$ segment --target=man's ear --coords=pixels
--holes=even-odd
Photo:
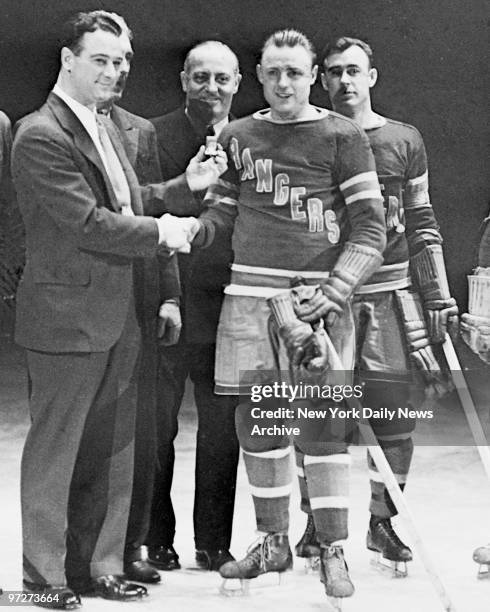
[[[318,65],[314,65],[316,66],[313,66],[312,71],[311,83],[312,85],[316,82],[318,71]]]
[[[257,64],[256,68],[256,72],[258,80],[262,85],[263,83],[263,81],[262,68],[260,64]]]
[[[181,71],[180,74],[180,78],[183,92],[187,92],[187,88],[188,76],[186,72],[185,71]]]
[[[328,84],[327,77],[326,73],[322,72],[320,75],[321,83],[324,90],[328,92]]]
[[[61,65],[66,71],[71,72],[72,67],[73,63],[74,54],[73,53],[68,47],[63,47],[61,50],[60,57]]]
[[[237,93],[242,77],[241,73],[237,73],[235,76],[235,85],[233,90],[233,94]]]
[[[370,88],[374,86],[376,84],[378,77],[378,72],[376,68],[371,68],[369,71],[369,80],[370,78],[369,86]]]

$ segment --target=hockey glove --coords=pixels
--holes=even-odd
[[[383,259],[379,252],[375,249],[353,243],[347,242],[330,275],[322,285],[314,287],[314,291],[308,292],[299,287],[292,290],[296,292],[294,304],[296,313],[299,319],[306,322],[314,322],[324,318],[328,327],[333,325],[337,317],[342,315],[347,303],[357,287],[361,285],[379,267]]]
[[[319,373],[325,371],[328,365],[328,350],[323,334],[323,330],[313,330],[310,324],[302,322],[296,317],[291,297],[291,293],[287,291],[270,298],[268,302],[272,312],[273,319],[277,327],[279,335],[285,346],[290,366],[294,369],[299,369],[311,373]]]
[[[454,340],[457,336],[459,323],[458,318],[458,309],[455,299],[451,297],[446,272],[439,233],[434,230],[420,230],[411,241],[411,249],[418,249],[422,246],[410,259],[412,275],[418,290],[423,300],[430,338],[433,343],[443,343],[447,331]]]
[[[421,376],[426,386],[427,395],[439,397],[452,390],[452,384],[447,374],[441,367],[432,347],[424,317],[423,307],[417,294],[408,290],[399,290],[395,292],[404,328],[409,358]]]

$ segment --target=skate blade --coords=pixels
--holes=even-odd
[[[220,595],[227,597],[246,597],[250,595],[250,580],[246,579],[227,579],[225,578],[222,583],[219,589]],[[236,584],[238,581],[238,585]]]
[[[477,576],[477,579],[481,580],[490,579],[490,564],[480,564]]]
[[[304,568],[306,574],[317,573],[319,572],[320,566],[320,557],[318,556],[313,556],[315,557],[311,557],[305,558],[305,564]]]
[[[393,578],[406,578],[408,574],[406,562],[402,562],[392,561],[386,559],[378,552],[374,552],[374,559],[371,559],[370,564],[374,567],[381,572],[389,575]]]
[[[343,598],[336,597],[327,595],[327,600],[331,608],[334,612],[342,612],[342,606]]]
[[[286,572],[269,572],[252,579],[227,578],[223,580],[219,590],[220,594],[227,597],[245,597],[250,595],[251,590],[255,591],[265,588],[277,587],[278,586],[287,583]]]

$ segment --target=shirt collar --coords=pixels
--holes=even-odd
[[[91,136],[97,135],[96,116],[96,112],[95,107],[92,109],[82,104],[69,95],[56,83],[52,91],[65,102],[77,117]]]
[[[201,127],[191,115],[188,111],[187,106],[184,112],[194,129],[198,133],[204,133],[205,126]],[[225,118],[213,125],[214,130],[216,136],[219,136],[224,127],[229,123],[229,118],[227,115]]]

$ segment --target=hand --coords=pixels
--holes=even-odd
[[[206,159],[205,150],[205,146],[201,146],[196,156],[191,159],[186,169],[186,178],[191,191],[200,191],[205,190],[211,185],[226,171],[228,166],[226,153],[218,142],[216,154],[211,157]]]
[[[328,349],[323,336],[323,330],[318,330],[314,331],[310,325],[299,321],[284,324],[279,330],[279,334],[283,341],[287,352],[290,364],[294,368],[298,368],[306,370],[310,373],[317,373],[325,371],[328,365]]]
[[[404,325],[409,353],[409,358],[419,372],[426,387],[426,392],[429,397],[441,397],[452,390],[452,386],[451,381],[446,372],[442,370],[438,360],[431,345],[425,321],[421,318],[420,320],[404,321]]]
[[[337,317],[341,315],[343,311],[339,298],[336,291],[332,291],[330,287],[326,284],[322,287],[319,285],[302,285],[292,289],[294,309],[296,315],[301,321],[308,322],[316,322],[326,316],[326,322],[328,326],[332,326]]]
[[[180,311],[179,307],[175,300],[166,300],[160,307],[158,317],[158,324],[157,335],[160,340],[160,343],[164,346],[170,346],[175,344],[178,342],[182,325]]]
[[[446,332],[448,332],[454,341],[457,337],[459,329],[458,308],[453,297],[448,300],[434,300],[425,303],[429,335],[432,343],[442,343],[445,339]]]
[[[160,217],[157,221],[159,228],[159,243],[164,245],[172,251],[187,253],[191,251],[190,243],[196,234],[200,227],[198,220],[193,217],[176,217],[167,213]]]

